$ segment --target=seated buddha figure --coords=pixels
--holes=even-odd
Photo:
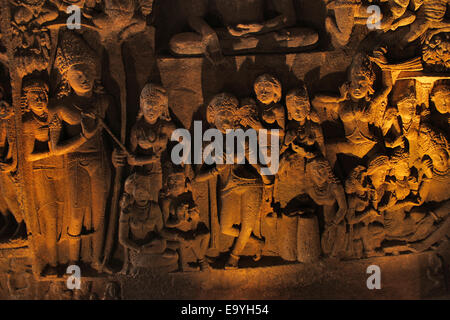
[[[182,2],[183,9],[187,14],[189,26],[194,32],[176,34],[170,41],[170,48],[173,53],[180,55],[199,55],[203,54],[213,62],[221,62],[222,53],[233,53],[237,51],[274,51],[281,49],[300,48],[314,45],[318,40],[318,33],[308,28],[296,28],[296,15],[293,0],[190,0]],[[218,24],[208,23],[212,21],[218,22]]]

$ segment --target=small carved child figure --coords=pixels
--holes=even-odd
[[[367,257],[382,255],[381,244],[385,237],[384,230],[382,223],[383,217],[370,205],[370,189],[367,184],[366,173],[367,169],[361,165],[354,168],[345,183],[345,190],[348,200],[348,210],[346,218],[349,225],[349,236],[351,256],[359,258],[363,255]]]
[[[306,158],[311,158],[321,154],[325,157],[325,149],[323,133],[317,113],[311,109],[308,93],[306,87],[303,85],[296,89],[290,91],[286,97],[286,104],[289,122],[286,129],[286,134],[283,146],[281,152],[285,149],[291,146],[296,153],[304,153]]]
[[[149,183],[149,176],[134,173],[126,179],[124,189],[125,192],[122,198],[121,205],[121,213],[119,221],[119,241],[127,250],[132,268],[131,273],[135,274],[138,267],[150,267],[159,263],[157,256],[162,254],[163,258],[173,258],[175,255],[174,251],[168,248],[168,242],[162,237],[162,230],[164,227],[163,217],[159,206],[157,202],[151,200],[151,195],[147,188]],[[129,262],[125,260],[125,265]]]
[[[189,266],[186,258],[190,251],[196,258],[201,271],[209,270],[210,266],[205,259],[205,255],[209,245],[210,232],[205,224],[200,221],[199,210],[193,199],[190,187],[189,179],[181,172],[175,172],[168,175],[167,182],[162,193],[162,200],[161,200],[164,216],[169,218],[166,223],[166,227],[162,232],[164,237],[168,240],[179,242],[179,263],[181,271],[198,270],[195,268],[193,269]]]
[[[260,117],[263,122],[262,125],[265,128],[275,127],[284,131],[285,127],[285,114],[283,106],[278,103],[282,97],[282,89],[280,81],[271,75],[267,74],[263,74],[256,79],[254,83],[254,89],[257,99],[261,106],[260,111]]]

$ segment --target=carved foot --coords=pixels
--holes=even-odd
[[[232,254],[231,253],[225,265],[225,270],[229,270],[238,269],[239,256],[236,256]]]
[[[200,271],[210,271],[211,269],[211,267],[208,262],[204,259],[200,259],[198,262],[198,263],[200,267]]]

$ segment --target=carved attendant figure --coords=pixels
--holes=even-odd
[[[25,159],[32,163],[34,200],[40,228],[40,232],[44,239],[46,250],[38,256],[45,261],[42,275],[57,275],[58,251],[57,242],[60,232],[58,229],[58,218],[61,207],[64,202],[64,199],[62,179],[64,175],[63,168],[63,158],[60,156],[55,156],[52,137],[59,132],[60,122],[55,114],[49,114],[47,107],[48,103],[48,85],[41,80],[30,80],[24,83],[23,90],[25,106],[28,111],[23,117],[23,127],[25,138]]]
[[[2,200],[2,204],[4,201],[4,207],[0,208],[3,218],[4,225],[0,230],[0,236],[3,236],[8,231],[10,219],[10,213],[14,217],[18,225],[16,229],[13,233],[10,238],[15,238],[24,227],[25,225],[19,202],[18,193],[18,187],[15,174],[17,169],[17,158],[15,140],[12,135],[13,131],[10,124],[14,114],[12,108],[8,102],[4,100],[4,94],[3,87],[0,86],[0,163],[0,188]]]
[[[377,143],[376,133],[369,128],[369,123],[375,124],[379,117],[383,115],[387,102],[387,97],[391,91],[392,87],[392,80],[389,72],[383,78],[385,86],[380,92],[375,95],[373,86],[376,79],[374,65],[367,55],[358,54],[353,60],[349,70],[349,81],[340,87],[341,97],[336,97],[324,95],[317,95],[312,102],[315,107],[322,106],[337,112],[344,125],[345,135],[345,141],[330,142],[327,146],[327,157],[333,167],[336,160],[336,154],[341,153],[355,156],[362,159]]]
[[[345,240],[345,225],[343,221],[347,213],[347,202],[343,187],[334,175],[328,162],[322,158],[318,158],[313,160],[306,165],[305,183],[306,183],[305,192],[312,198],[316,204],[323,206],[324,211],[325,229],[322,238],[322,249],[325,254],[333,256],[338,254],[340,246],[343,245],[339,242]],[[336,202],[338,206],[338,210],[333,209]]]
[[[299,88],[293,90],[286,95],[286,104],[289,122],[287,126],[285,139],[284,140],[284,148],[290,147],[295,148],[295,152],[299,153],[299,148],[304,149],[305,154],[314,155],[314,156],[319,155],[325,156],[326,153],[323,134],[319,119],[317,114],[311,107],[306,86],[303,85]]]
[[[127,157],[128,164],[135,167],[136,171],[148,175],[151,182],[148,187],[150,192],[152,201],[158,201],[159,193],[162,188],[162,174],[161,159],[169,161],[167,150],[167,145],[175,127],[172,121],[169,113],[168,96],[165,89],[154,84],[146,84],[141,92],[140,101],[140,109],[137,121],[131,130],[130,145],[131,143],[131,155],[126,155],[119,150],[116,150],[113,156],[113,163],[118,166],[125,165],[125,157]]]
[[[179,249],[180,266],[182,271],[187,271],[190,269],[185,256],[190,252],[193,254],[201,271],[205,271],[211,269],[205,258],[205,255],[209,245],[210,233],[206,225],[200,221],[199,208],[195,203],[190,188],[190,183],[184,172],[173,172],[168,175],[162,202],[163,211],[169,211],[163,215],[168,217],[165,228],[162,233],[165,239],[179,242]]]
[[[134,173],[127,178],[124,188],[124,193],[121,204],[121,213],[119,221],[119,243],[129,250],[128,256],[132,267],[131,273],[135,274],[139,267],[152,266],[152,264],[157,263],[156,256],[164,253],[164,258],[172,258],[176,257],[176,253],[172,249],[176,249],[178,245],[168,249],[168,242],[162,237],[161,232],[164,226],[163,217],[161,210],[157,202],[152,200],[152,196],[148,188],[150,181],[150,176]]]
[[[260,249],[265,242],[252,234],[261,205],[263,192],[263,179],[266,184],[272,183],[266,176],[260,176],[258,172],[260,168],[256,165],[236,164],[216,164],[216,165],[212,171],[199,173],[196,177],[196,181],[203,181],[220,174],[221,189],[220,192],[221,201],[220,216],[221,233],[237,238],[225,267],[227,269],[237,268],[240,255],[250,238]],[[208,122],[225,134],[227,129],[236,129],[243,128],[241,120],[250,117],[256,117],[256,110],[247,110],[238,106],[238,100],[233,96],[227,93],[223,93],[215,96],[211,101],[207,109],[207,116]],[[233,149],[231,157],[238,157]],[[244,156],[248,157],[248,149]],[[250,152],[256,152],[256,150],[250,150]],[[240,228],[235,226],[240,224]]]

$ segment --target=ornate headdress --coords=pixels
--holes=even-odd
[[[95,70],[99,64],[99,59],[95,52],[89,46],[84,39],[77,35],[72,32],[64,32],[60,41],[56,56],[55,65],[59,71],[62,76],[64,76],[70,68],[76,65],[87,65],[91,67]]]
[[[233,95],[228,93],[221,93],[214,96],[210,102],[207,108],[207,122],[213,125],[217,114],[221,111],[227,111],[233,114],[237,114],[239,109],[239,102],[237,98]]]
[[[36,78],[32,78],[30,79],[24,80],[22,87],[21,106],[23,111],[28,111],[28,103],[27,99],[26,94],[31,91],[37,91],[44,92],[48,99],[49,87],[47,83],[47,82],[41,79]]]
[[[361,53],[359,53],[354,56],[348,71],[349,80],[351,81],[356,76],[362,76],[369,81],[369,92],[373,95],[373,85],[376,79],[376,75],[375,73],[374,66],[368,55]]]
[[[161,110],[161,118],[167,121],[171,120],[169,109],[168,95],[166,89],[160,86],[151,83],[147,83],[144,87],[141,92],[140,99],[141,107],[143,104],[143,102],[149,99],[160,99],[161,103],[160,105],[163,110]],[[143,116],[142,110],[140,108],[138,119]]]

